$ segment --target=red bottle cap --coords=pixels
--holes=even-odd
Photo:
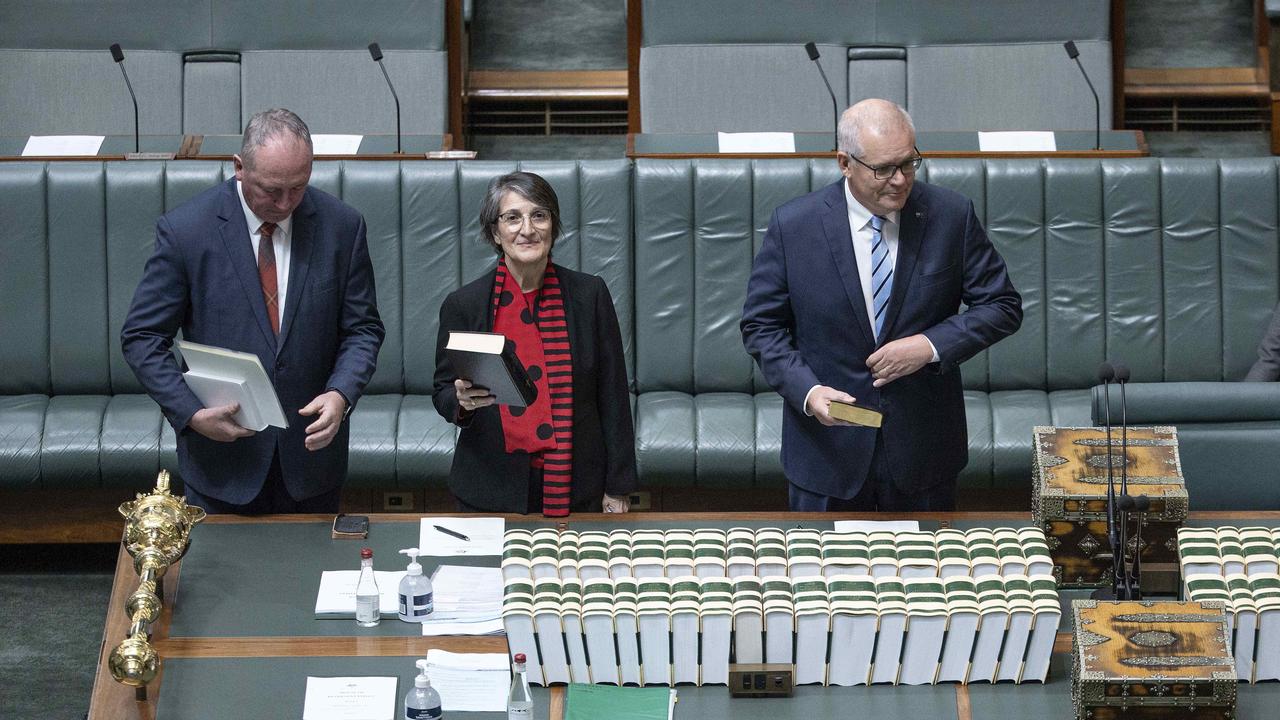
[[[517,653],[514,657],[514,662],[519,663],[526,663],[526,658],[525,654],[521,653]]]
[[[362,559],[372,559],[373,555],[372,549],[367,547],[362,549],[360,555]]]

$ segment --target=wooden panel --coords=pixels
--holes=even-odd
[[[468,73],[467,93],[468,99],[601,99],[622,100],[627,98],[627,74],[626,70],[608,71],[533,71],[473,70]]]

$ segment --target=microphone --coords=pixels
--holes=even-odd
[[[1128,456],[1127,449],[1127,415],[1126,384],[1130,377],[1130,369],[1122,363],[1115,363],[1114,368],[1115,381],[1119,387],[1122,406],[1121,415],[1121,483],[1119,492],[1120,514],[1120,536],[1124,550],[1127,554],[1129,535],[1128,523],[1129,511],[1135,508],[1135,499],[1128,496],[1127,477]],[[1124,573],[1126,599],[1136,599],[1135,592],[1138,558],[1141,549],[1139,544],[1135,549],[1135,557],[1131,566],[1122,559],[1121,565]],[[1146,503],[1149,509],[1149,498]],[[1129,567],[1133,568],[1131,573]]]
[[[1112,429],[1109,396],[1109,385],[1115,378],[1115,370],[1111,363],[1105,361],[1099,366],[1098,377],[1104,388],[1104,420],[1106,444],[1104,457],[1106,462],[1107,478],[1107,526],[1108,538],[1112,553],[1112,596],[1108,597],[1100,590],[1095,599],[1120,599],[1119,591],[1123,566],[1123,557],[1124,547],[1119,533],[1117,499],[1115,491],[1112,446]]]
[[[810,60],[813,61],[819,72],[831,98],[833,109],[833,137],[834,145],[833,150],[839,150],[838,133],[839,110],[836,98],[824,70],[819,62],[820,54],[817,49],[815,43],[811,41],[805,44],[804,47]]]
[[[124,57],[121,46],[117,43],[111,45],[109,49],[114,62],[119,66],[124,78],[128,90],[131,97],[134,111],[134,119],[135,153],[140,152],[139,131],[139,121],[138,106],[136,97],[123,63]]]
[[[1079,59],[1079,52],[1073,41],[1065,41],[1064,47],[1069,58],[1074,60],[1079,68],[1095,100],[1095,150],[1102,150],[1100,139],[1100,103],[1097,93]]]
[[[392,94],[396,109],[396,138],[397,142],[396,153],[401,155],[401,113],[399,100],[393,85],[383,63],[383,54],[378,43],[374,42],[369,45],[368,48],[371,58],[378,64],[389,88]]]

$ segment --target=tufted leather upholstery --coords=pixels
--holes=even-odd
[[[605,276],[617,306],[634,400],[641,482],[654,486],[779,487],[780,400],[761,379],[741,344],[737,326],[749,270],[774,206],[837,178],[834,162],[779,160],[480,162],[319,162],[312,182],[357,207],[366,217],[386,338],[369,391],[352,415],[350,484],[358,487],[443,488],[455,435],[429,404],[438,307],[445,294],[491,267],[494,255],[480,243],[475,217],[488,179],[519,167],[545,175],[560,195],[565,232],[553,254],[559,263]],[[971,450],[962,488],[1024,487],[1030,479],[1032,425],[1086,425],[1100,403],[1091,393],[1097,366],[1104,358],[1127,362],[1136,381],[1128,409],[1135,422],[1177,424],[1182,432],[1184,463],[1197,508],[1275,506],[1262,471],[1280,461],[1267,454],[1280,424],[1280,406],[1265,388],[1223,384],[1243,377],[1280,291],[1276,160],[930,160],[920,178],[969,195],[1025,300],[1023,329],[963,366]],[[174,467],[174,436],[120,357],[117,334],[153,239],[155,217],[231,174],[229,164],[178,161],[166,163],[4,163],[0,169],[0,378],[0,487],[144,487],[159,466]]]

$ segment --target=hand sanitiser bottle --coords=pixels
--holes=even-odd
[[[533,702],[526,671],[526,655],[518,652],[514,657],[513,678],[507,703],[507,712],[508,720],[531,720],[533,716]]]
[[[362,627],[372,627],[378,625],[380,621],[380,597],[373,569],[373,554],[371,548],[362,548],[361,553],[361,569],[356,590],[356,623]]]
[[[415,662],[420,671],[415,680],[415,686],[405,695],[403,720],[434,719],[443,718],[441,699],[437,691],[431,687],[430,681],[427,675],[427,662],[424,658]]]
[[[423,574],[422,567],[417,560],[419,548],[409,548],[398,552],[409,556],[410,560],[406,573],[400,582],[398,590],[399,599],[399,617],[401,621],[421,623],[433,612],[433,590],[431,580]]]

